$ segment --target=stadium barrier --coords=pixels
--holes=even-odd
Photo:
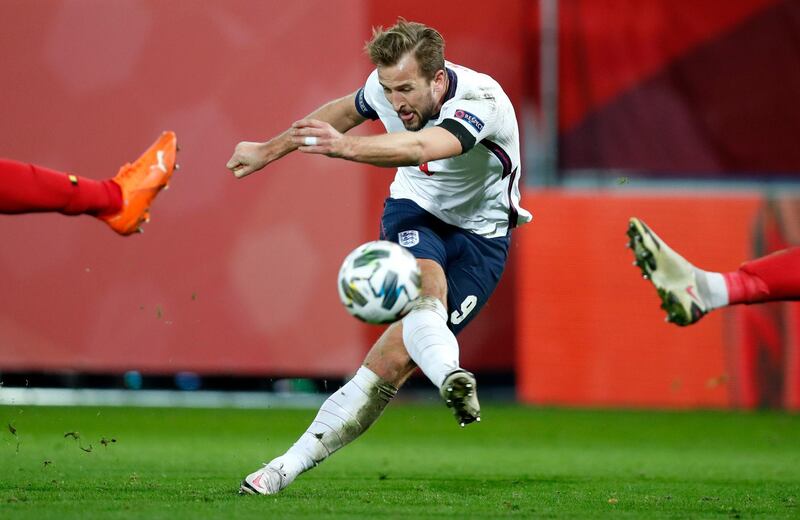
[[[735,307],[712,313],[692,327],[682,328],[666,323],[654,290],[631,264],[634,256],[624,246],[627,220],[631,215],[642,218],[678,251],[699,266],[711,270],[732,270],[755,254],[751,247],[752,223],[763,203],[760,193],[687,193],[609,192],[605,194],[549,191],[525,193],[526,206],[534,209],[534,222],[518,231],[516,320],[518,396],[523,402],[550,405],[664,407],[668,408],[758,406],[753,384],[774,384],[748,375],[745,357],[749,351],[740,348],[751,339],[731,333],[738,327],[742,333],[754,331],[738,316],[757,307]],[[796,370],[789,370],[786,388],[796,388]],[[796,406],[796,397],[785,401]],[[797,356],[784,356],[791,363]]]

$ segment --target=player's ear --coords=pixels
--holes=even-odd
[[[440,68],[435,74],[432,81],[432,88],[434,96],[438,96],[444,92],[446,88],[446,74],[444,70]]]

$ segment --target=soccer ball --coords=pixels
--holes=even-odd
[[[415,258],[409,251],[395,243],[384,241],[373,241],[359,246],[345,258],[338,275],[338,290],[341,301],[350,314],[363,321],[375,324],[385,324],[397,321],[408,313],[420,292],[420,272]]]

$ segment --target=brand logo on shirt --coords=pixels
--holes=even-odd
[[[413,247],[419,243],[419,234],[417,230],[408,230],[398,233],[398,240],[400,245],[404,247]]]
[[[470,112],[459,109],[455,111],[454,116],[457,119],[461,119],[465,121],[475,128],[479,132],[484,128],[484,124],[482,120]]]

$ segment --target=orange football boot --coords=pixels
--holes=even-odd
[[[141,225],[150,220],[149,207],[160,190],[167,187],[173,171],[180,167],[176,164],[177,146],[177,138],[175,132],[167,131],[162,133],[158,140],[152,145],[132,164],[128,163],[122,166],[116,176],[112,179],[121,189],[123,202],[122,209],[117,213],[99,218],[107,223],[113,230],[122,235],[129,235],[135,232],[143,232]]]

